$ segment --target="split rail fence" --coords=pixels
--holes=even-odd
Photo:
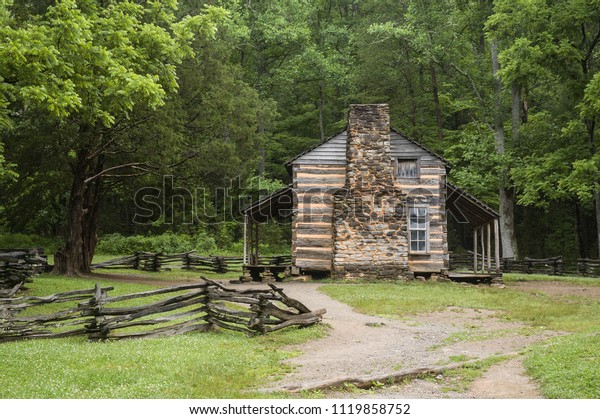
[[[32,282],[32,277],[45,271],[47,264],[47,259],[42,248],[35,248],[33,249],[0,249],[0,297],[12,297],[26,283]]]
[[[173,269],[177,269],[192,270],[202,272],[225,273],[236,271],[241,273],[243,264],[243,258],[232,256],[203,256],[199,255],[194,251],[184,253],[167,255],[162,253],[153,253],[141,252],[128,256],[94,264],[92,266],[93,269],[130,269],[156,272]],[[258,265],[282,266],[291,264],[291,255],[277,255],[275,256],[267,256],[259,258]]]
[[[588,277],[600,277],[600,260],[592,259],[563,260],[561,256],[541,259],[527,258],[526,256],[523,260],[507,259],[502,259],[502,273],[539,274],[554,275],[558,276],[563,275],[574,275]],[[473,252],[465,254],[450,254],[450,270],[472,270],[474,265],[473,256]]]
[[[227,256],[202,256],[193,251],[184,253],[167,255],[160,253],[147,253],[143,252],[91,265],[95,269],[129,269],[158,272],[173,269],[179,269],[218,273],[242,272],[243,257]],[[542,259],[525,258],[522,260],[502,259],[502,272],[509,273],[564,275],[576,275],[590,277],[600,277],[600,259],[590,259],[564,260],[559,256]],[[472,270],[474,265],[473,252],[465,254],[450,254],[450,270],[457,271],[463,270],[468,271]],[[276,256],[267,256],[259,258],[258,265],[271,266],[291,266],[291,255],[278,255]],[[481,261],[478,254],[479,265],[486,266],[486,261]]]
[[[114,296],[107,295],[115,288],[109,287],[102,288],[97,283],[94,289],[63,292],[44,297],[28,296],[16,298],[0,298],[0,343],[26,339],[58,338],[72,336],[85,335],[92,341],[177,335],[194,331],[207,331],[216,327],[245,333],[249,335],[271,332],[291,326],[308,326],[321,322],[325,309],[312,311],[299,301],[289,297],[279,288],[271,284],[269,289],[250,289],[240,290],[228,288],[204,278],[202,283],[171,287],[138,293]],[[35,314],[42,311],[48,314]]]

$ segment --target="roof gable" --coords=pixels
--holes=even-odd
[[[285,166],[290,166],[294,164],[299,160],[305,157],[311,157],[311,154],[320,155],[327,156],[331,155],[333,161],[338,161],[342,153],[345,162],[345,152],[347,137],[347,131],[344,129],[321,142],[305,150],[296,156],[285,162]]]
[[[343,130],[320,143],[306,150],[285,163],[288,168],[295,164],[305,164],[346,165],[346,153],[347,131]],[[423,156],[427,157],[430,161],[450,167],[450,163],[442,157],[419,143],[396,130],[392,128],[391,133],[391,151],[392,157],[400,158],[405,157],[409,158]]]

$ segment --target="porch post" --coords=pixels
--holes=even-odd
[[[251,223],[250,228],[250,236],[251,240],[250,251],[250,265],[258,265],[259,244],[258,229],[259,223]]]
[[[481,273],[485,273],[485,262],[486,254],[485,249],[484,230],[484,226],[479,227],[481,231],[480,233],[481,253],[482,257],[481,258]]]
[[[487,269],[488,273],[492,273],[491,262],[491,225],[489,222],[487,225]]]
[[[243,264],[246,265],[248,264],[247,255],[247,235],[248,215],[244,213],[244,217],[243,238]]]
[[[501,268],[500,267],[500,245],[499,226],[499,222],[497,218],[495,218],[494,220],[494,224],[495,246],[495,257],[496,273],[500,273]]]
[[[477,241],[478,237],[477,236],[477,228],[473,228],[473,264],[474,262],[473,269],[474,273],[477,273],[478,263]]]

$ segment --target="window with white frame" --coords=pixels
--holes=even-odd
[[[409,207],[409,230],[410,252],[413,253],[425,253],[429,251],[428,230],[428,209],[425,207]]]

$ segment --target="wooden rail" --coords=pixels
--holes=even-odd
[[[541,259],[525,258],[521,260],[509,259],[502,259],[502,272],[507,273],[538,274],[557,275],[574,275],[588,277],[600,277],[600,260],[592,259],[562,260],[564,259],[560,256]],[[450,270],[456,271],[467,270],[473,266],[473,252],[456,255],[450,253]]]
[[[269,289],[247,289],[241,290],[228,288],[202,277],[202,282],[132,294],[109,296],[112,287],[102,288],[98,285],[93,289],[59,293],[44,297],[0,298],[0,342],[28,339],[55,338],[82,335],[87,335],[90,340],[106,340],[177,335],[194,331],[206,331],[216,327],[242,332],[250,335],[271,332],[291,326],[307,326],[321,322],[325,310],[312,311],[300,302],[286,295],[281,288],[271,285]],[[53,309],[48,309],[49,314],[37,315],[28,314],[31,309],[42,305],[52,305]]]
[[[184,253],[167,255],[160,253],[155,253],[139,252],[133,255],[98,263],[92,265],[92,269],[131,269],[156,272],[169,269],[181,269],[215,273],[242,272],[243,258],[232,256],[200,256],[194,250]],[[266,256],[259,258],[258,265],[273,265],[282,266],[291,264],[291,255],[278,255],[274,256]]]

